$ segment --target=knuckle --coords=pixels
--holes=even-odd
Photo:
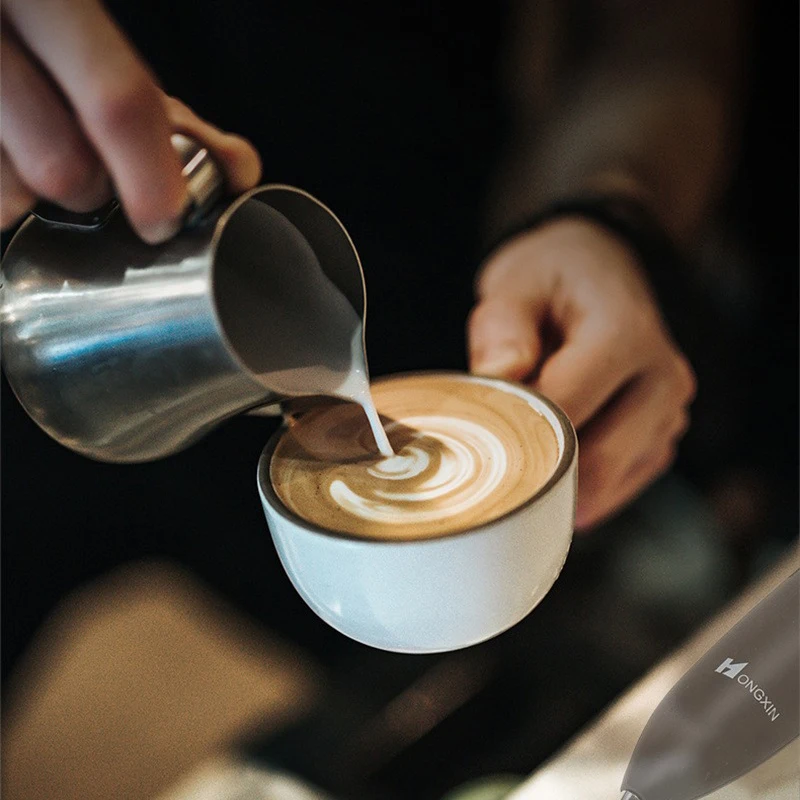
[[[606,349],[610,347],[616,348],[620,343],[625,343],[629,338],[632,331],[632,327],[616,315],[606,317],[598,323],[595,339],[595,343],[598,348]]]
[[[628,312],[610,313],[605,315],[598,323],[594,339],[598,351],[613,354],[615,359],[621,358],[640,360],[642,352],[653,346],[653,336],[655,329],[647,314],[638,310]]]
[[[638,309],[633,312],[625,328],[626,343],[639,354],[652,353],[654,349],[661,347],[664,339],[664,329],[661,321],[657,314],[647,307],[646,309]]]
[[[140,123],[142,119],[152,116],[152,106],[160,101],[157,88],[148,74],[143,68],[132,68],[126,74],[104,84],[97,88],[91,113],[96,123],[109,133],[124,131]]]
[[[163,101],[164,109],[172,125],[179,128],[185,126],[191,122],[194,115],[190,108],[178,98],[168,95],[163,95]]]
[[[168,112],[183,112],[188,111],[188,107],[178,98],[172,95],[164,94],[163,99],[166,108]]]
[[[623,372],[630,373],[634,372],[643,362],[638,335],[618,321],[614,320],[607,323],[593,331],[589,331],[584,338],[585,348],[584,356],[587,362],[591,362],[593,371],[597,373],[618,374]]]

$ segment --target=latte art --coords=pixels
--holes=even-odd
[[[418,524],[438,521],[464,514],[483,502],[496,490],[505,475],[508,465],[508,458],[502,442],[493,434],[482,426],[467,420],[437,416],[420,416],[403,419],[403,424],[419,431],[417,437],[393,457],[386,458],[366,468],[367,479],[349,484],[343,479],[334,480],[329,487],[330,496],[342,509],[362,519],[383,524]],[[386,433],[392,433],[390,424]]]
[[[350,405],[330,406],[307,413],[282,437],[272,458],[270,476],[277,495],[291,511],[325,529],[374,538],[419,538],[459,531],[495,519],[520,505],[547,482],[558,460],[558,444],[552,427],[525,399],[490,382],[438,375],[434,376],[402,376],[377,383],[372,391],[395,455],[384,458],[377,453],[362,411]]]

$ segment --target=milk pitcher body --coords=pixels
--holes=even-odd
[[[358,255],[344,227],[328,208],[304,191],[285,185],[264,185],[235,198],[218,199],[219,176],[202,147],[185,152],[186,177],[195,177],[196,203],[191,224],[170,241],[158,246],[147,245],[135,235],[120,209],[82,223],[29,216],[10,243],[2,263],[2,364],[14,392],[32,419],[54,439],[87,457],[110,462],[140,462],[160,458],[185,448],[227,418],[247,410],[272,405],[289,396],[336,393],[337,382],[363,357],[364,282]]]

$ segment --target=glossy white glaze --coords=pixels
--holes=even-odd
[[[320,617],[341,632],[361,642],[381,649],[411,653],[440,652],[465,647],[493,637],[521,620],[541,601],[560,573],[572,540],[577,474],[577,450],[571,426],[532,393],[529,401],[556,426],[562,462],[568,454],[570,463],[560,464],[555,478],[545,490],[515,512],[470,531],[437,538],[400,541],[358,539],[324,532],[290,514],[276,497],[269,484],[269,460],[276,438],[267,445],[259,465],[259,492],[275,545],[286,572],[301,596]]]

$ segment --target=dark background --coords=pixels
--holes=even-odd
[[[723,213],[724,235],[707,263],[706,347],[695,358],[700,382],[694,425],[674,473],[615,521],[576,545],[561,578],[535,614],[510,632],[465,654],[462,664],[481,678],[473,698],[422,739],[397,753],[343,750],[390,699],[436,666],[442,658],[389,655],[352,643],[319,621],[295,594],[277,561],[254,489],[255,464],[274,423],[244,418],[232,421],[184,453],[154,464],[120,467],[92,463],[52,443],[25,415],[2,379],[3,677],[7,677],[45,617],[66,593],[122,563],[154,554],[182,563],[245,613],[303,646],[330,669],[329,694],[310,720],[278,737],[248,744],[253,757],[288,765],[341,795],[432,798],[468,777],[502,771],[529,772],[795,538],[797,529],[798,355],[798,118],[797,10],[761,3],[756,22],[743,151]],[[373,375],[423,368],[465,368],[464,323],[469,309],[483,191],[506,127],[494,83],[505,5],[492,2],[470,11],[461,3],[386,6],[366,3],[237,3],[111,3],[113,10],[170,92],[222,127],[245,134],[262,154],[265,180],[299,185],[333,208],[348,228],[363,258],[369,295],[368,352]],[[715,522],[695,547],[709,574],[720,575],[717,593],[685,597],[655,598],[616,580],[643,542],[669,540],[670,499]],[[668,570],[671,549],[653,550]]]

